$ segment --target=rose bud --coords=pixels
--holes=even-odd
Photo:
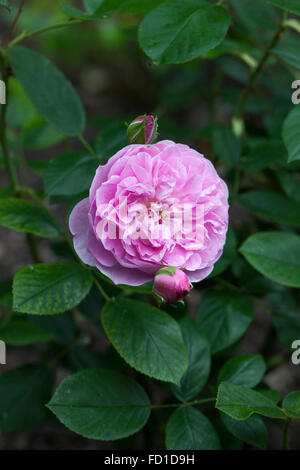
[[[144,115],[138,117],[133,121],[129,125],[127,131],[128,140],[132,144],[152,144],[157,137],[158,133],[157,132],[158,126],[157,122],[157,118],[151,115]]]
[[[190,283],[189,279],[185,273],[180,269],[172,267],[167,267],[159,270],[156,274],[154,280],[154,290],[156,294],[163,298],[165,301],[170,303],[182,300],[189,294],[190,290]]]

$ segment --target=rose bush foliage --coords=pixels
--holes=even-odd
[[[300,8],[295,0],[84,0],[81,8],[73,2],[47,4],[47,25],[39,24],[46,10],[40,2],[1,2],[1,76],[0,163],[4,184],[0,191],[0,224],[9,247],[12,229],[25,236],[22,251],[30,256],[33,264],[19,263],[12,280],[6,272],[7,249],[0,251],[5,268],[0,270],[0,433],[20,433],[45,422],[68,429],[86,438],[112,442],[114,448],[139,448],[143,435],[146,449],[161,448],[185,450],[259,448],[278,447],[268,437],[269,429],[282,435],[282,447],[288,449],[290,424],[299,419],[299,391],[271,379],[279,366],[297,368],[299,342],[300,228],[299,165],[300,156],[299,61]],[[173,233],[165,239],[158,230],[170,219],[170,207],[181,204],[204,209],[199,238],[189,239],[195,222],[193,214],[182,238],[177,239],[178,219],[172,219]],[[35,349],[39,359],[32,363],[20,351],[18,367],[10,365],[10,354],[22,347]],[[100,104],[113,95],[124,104],[100,116]],[[106,237],[102,229],[107,220],[127,237]],[[86,66],[91,58],[101,70],[112,67],[113,81]],[[63,368],[65,378],[54,388],[56,371]],[[124,217],[119,201],[126,195],[128,211]],[[262,345],[247,340],[259,330]],[[125,121],[130,123],[127,138]]]

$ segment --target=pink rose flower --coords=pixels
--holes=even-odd
[[[190,283],[189,279],[185,273],[181,269],[173,268],[163,268],[156,273],[154,280],[154,291],[167,302],[171,303],[176,302],[182,300],[189,294],[190,290]]]
[[[153,280],[155,273],[165,265],[183,269],[191,282],[200,281],[210,274],[216,261],[221,257],[228,226],[228,192],[226,184],[218,175],[213,165],[199,153],[185,145],[166,140],[150,145],[129,145],[110,158],[107,164],[98,168],[90,189],[89,198],[84,199],[75,206],[70,216],[69,225],[74,238],[74,248],[83,262],[98,269],[117,284],[139,285]]]

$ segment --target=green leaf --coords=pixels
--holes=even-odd
[[[22,46],[15,46],[10,50],[9,55],[10,63],[14,73],[22,85],[26,94],[39,112],[49,124],[50,124],[60,133],[70,136],[76,136],[81,135],[85,127],[85,114],[80,100],[76,92],[71,84],[67,79],[49,60],[38,53]]]
[[[259,384],[263,377],[266,370],[266,366],[264,360],[262,356],[257,354],[248,354],[246,355],[241,355],[233,358],[227,361],[222,367],[218,376],[218,383],[225,382],[246,386],[252,388]]]
[[[13,307],[15,311],[19,312],[43,315],[49,315],[64,312],[77,306],[88,293],[92,285],[93,279],[89,271],[77,263],[58,263],[54,264],[38,264],[27,266],[19,270],[14,278],[13,285]]]
[[[182,335],[189,355],[189,366],[182,378],[180,383],[180,387],[173,385],[171,387],[172,391],[177,398],[182,401],[189,401],[196,397],[206,383],[209,375],[211,362],[209,343],[196,324],[191,318],[185,316],[178,321],[181,328]]]
[[[279,171],[276,175],[281,186],[287,196],[295,200],[300,203],[300,193],[299,191],[300,179],[298,175],[284,171]]]
[[[171,2],[163,3],[146,15],[140,25],[138,34],[140,46],[147,55],[155,62],[159,64],[176,64],[188,62],[206,53],[218,45],[224,39],[230,23],[230,19],[226,10],[222,7],[213,5],[201,0],[175,0]]]
[[[48,400],[50,396],[53,384],[52,370],[45,365],[26,365],[0,374],[0,430],[6,432],[22,432],[41,423],[46,416],[47,411],[44,405]]]
[[[10,12],[11,11],[11,7],[8,1],[9,0],[0,0],[0,6],[4,7],[5,8]]]
[[[62,12],[68,16],[75,19],[79,19],[88,21],[91,20],[101,20],[108,19],[109,15],[105,13],[100,9],[91,14],[88,14],[84,12],[72,5],[63,5],[61,9]]]
[[[216,408],[232,417],[233,419],[242,420],[246,419],[255,413],[271,418],[285,418],[284,414],[280,408],[271,400],[258,392],[243,386],[224,382],[219,386],[217,398]]]
[[[42,118],[38,118],[25,127],[22,132],[20,137],[21,141],[23,147],[33,149],[41,149],[45,148],[50,147],[59,143],[65,139],[64,135],[56,131],[52,126],[45,122]],[[46,164],[48,162],[43,162]]]
[[[141,372],[157,379],[178,384],[188,366],[188,357],[179,326],[175,320],[170,316],[156,308],[138,301],[121,298],[117,298],[116,300],[108,302],[104,307],[102,314],[102,320],[105,331],[109,339],[118,352],[132,367]]]
[[[150,416],[150,404],[149,399],[142,387],[131,379],[115,372],[102,369],[86,369],[68,377],[61,383],[48,405],[49,408],[66,427],[79,434],[90,439],[111,440],[121,439],[135,433],[144,426]]]
[[[278,404],[280,400],[280,396],[281,396],[279,391],[272,389],[257,388],[257,390],[259,393],[267,398],[268,398],[276,404]]]
[[[229,226],[226,237],[226,242],[223,251],[222,255],[215,265],[213,270],[209,277],[219,276],[222,273],[232,264],[235,259],[237,255],[237,241],[235,233],[232,227]]]
[[[198,410],[190,406],[182,406],[173,412],[167,424],[166,433],[166,446],[167,450],[219,450],[221,446],[219,438],[214,428],[208,419]]]
[[[31,160],[27,160],[28,167],[34,172],[39,175],[39,176],[43,174],[48,165],[48,162],[44,160],[36,159],[29,159]],[[60,243],[62,242],[57,242]]]
[[[83,0],[84,7],[86,10],[88,14],[93,14],[102,3],[103,5],[103,0]],[[123,0],[119,0],[121,1]]]
[[[216,429],[220,438],[221,444],[221,448],[224,450],[241,450],[243,446],[243,442],[240,440],[234,437],[227,429],[223,423],[222,420],[218,420],[214,422]]]
[[[239,197],[239,202],[249,210],[257,215],[278,223],[300,227],[300,203],[281,194],[270,190],[254,190],[241,194]]]
[[[85,20],[101,20],[109,18],[108,12],[112,11],[120,7],[124,2],[124,0],[84,0],[84,6],[86,10],[86,13],[71,5],[63,5],[61,10],[64,13],[73,18],[77,18]]]
[[[266,4],[261,0],[230,0],[237,14],[238,19],[243,23],[249,28],[255,31],[255,34],[259,34],[264,33],[269,30],[273,31],[276,29],[278,18],[275,10],[271,6]]]
[[[225,163],[230,166],[235,167],[239,162],[241,155],[242,150],[242,146],[241,139],[237,138],[229,127],[221,127],[219,126],[213,129],[213,144],[214,150],[217,156]]]
[[[251,298],[246,295],[229,291],[207,291],[204,295],[198,310],[197,323],[210,342],[212,353],[218,352],[228,347],[237,341],[245,332],[252,320],[253,312],[253,307]]]
[[[10,99],[8,100],[7,107],[7,121],[10,126],[20,129],[22,129],[29,125],[32,122],[39,118],[39,115],[29,99],[28,98],[18,80],[14,77],[10,77],[8,86]]]
[[[90,12],[93,12],[93,14],[102,13],[100,12],[105,13],[116,9],[122,4],[124,0],[98,0],[98,5],[96,5],[96,0],[85,0],[85,8],[89,9]]]
[[[16,346],[21,345],[29,345],[48,341],[53,340],[54,336],[52,333],[42,330],[33,324],[25,320],[19,319],[12,319],[7,323],[0,327],[0,340],[1,340],[8,344]]]
[[[300,237],[292,233],[282,232],[261,232],[250,236],[246,240],[242,245],[239,250],[250,264],[258,271],[272,280],[286,286],[295,287],[300,287]]]
[[[300,106],[296,105],[289,113],[286,118],[283,125],[282,132],[282,136],[289,155],[288,160],[290,162],[297,160],[300,160],[300,129],[299,125],[300,115]]]
[[[265,425],[261,417],[257,415],[253,415],[246,419],[242,421],[236,420],[225,414],[221,413],[222,420],[226,428],[232,435],[241,440],[255,447],[265,450],[267,449],[268,439],[268,433]]]
[[[101,15],[117,8],[122,12],[140,14],[144,14],[161,4],[165,0],[84,0],[84,5],[86,10],[88,14],[88,18],[92,18],[94,16]]]
[[[76,7],[72,5],[64,4],[61,8],[62,13],[63,13],[71,18],[76,19],[86,20],[87,21],[92,19],[92,14],[86,13],[82,11]]]
[[[51,214],[48,210],[31,202],[25,200],[9,198],[0,200],[0,225],[14,230],[34,234],[43,237],[53,238],[62,236],[63,234],[62,230]]]
[[[300,15],[300,5],[298,0],[265,0],[269,3],[273,5],[281,8],[289,12],[294,13]]]
[[[43,175],[45,190],[45,194],[49,196],[71,196],[80,194],[89,189],[92,180],[99,165],[99,160],[96,156],[73,152],[72,153],[64,154],[49,162],[49,164]]]
[[[272,50],[278,57],[288,64],[297,69],[300,69],[300,60],[299,55],[297,52],[300,47],[300,41],[297,37],[285,35],[281,40]]]
[[[282,291],[283,287],[267,278],[261,274],[248,263],[244,257],[240,256],[235,261],[232,267],[232,272],[240,285],[248,291],[252,293],[253,295],[264,296],[269,292],[278,291]]]
[[[292,392],[284,398],[282,405],[282,407],[284,411],[290,418],[299,419],[300,419],[300,391],[296,391]]]

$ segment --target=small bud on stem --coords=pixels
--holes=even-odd
[[[172,267],[168,267],[160,269],[156,274],[154,281],[154,290],[156,294],[163,298],[165,301],[170,303],[175,302],[182,300],[189,294],[191,286],[188,278],[186,274],[180,269]]]
[[[151,115],[144,115],[138,117],[128,125],[127,133],[128,139],[131,144],[153,144],[158,135],[157,130],[158,129],[157,118]]]

